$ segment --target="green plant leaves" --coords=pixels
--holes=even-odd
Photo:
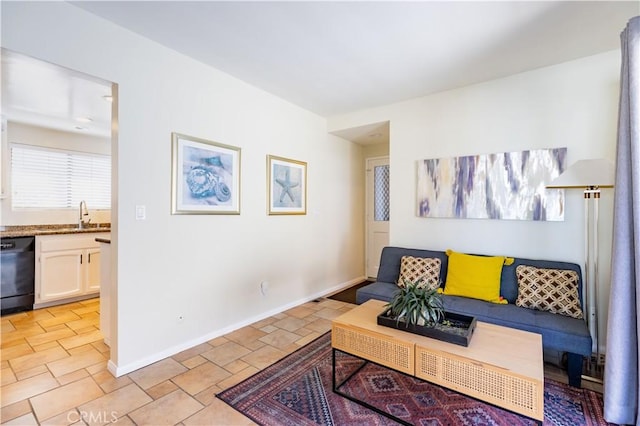
[[[403,321],[408,328],[408,324],[417,325],[421,325],[422,319],[425,326],[433,326],[441,320],[444,316],[444,308],[441,296],[436,289],[431,289],[418,287],[418,282],[415,283],[405,282],[405,287],[399,290],[389,304],[388,303],[385,307],[392,316],[396,317],[396,325]]]

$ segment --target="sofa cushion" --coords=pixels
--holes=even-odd
[[[423,288],[434,289],[438,288],[440,284],[439,280],[441,263],[440,259],[436,258],[428,258],[409,256],[403,256],[401,259],[400,274],[397,283],[398,286],[404,288],[406,283],[417,284],[417,288]]]
[[[446,295],[461,296],[488,301],[495,303],[508,303],[500,296],[500,290],[502,266],[510,259],[502,256],[478,256],[455,252],[451,250],[447,250],[447,254],[449,258],[447,277],[443,293]],[[513,259],[509,260],[512,264]]]
[[[587,356],[591,353],[592,340],[584,320],[572,318],[547,312],[521,308],[513,304],[505,305],[499,305],[484,301],[462,297],[444,295],[443,300],[445,311],[476,317],[477,320],[504,326],[541,334],[543,338],[543,344],[544,348],[581,354]]]
[[[575,271],[549,268],[537,268],[532,266],[520,265],[516,269],[519,291],[516,306],[555,313],[579,319],[583,318],[578,292],[578,275]]]

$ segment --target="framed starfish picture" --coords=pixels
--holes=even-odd
[[[240,148],[214,142],[177,133],[172,133],[172,214],[240,214]]]
[[[267,156],[268,206],[268,215],[302,215],[306,214],[306,193],[307,163],[280,157],[269,155]]]

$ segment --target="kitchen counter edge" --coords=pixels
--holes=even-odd
[[[77,234],[92,233],[107,233],[111,231],[110,227],[106,226],[95,227],[97,226],[80,229],[69,227],[62,227],[58,228],[49,226],[35,226],[31,227],[27,226],[18,226],[14,227],[8,226],[6,230],[0,231],[0,238],[35,237],[33,236],[48,235]]]

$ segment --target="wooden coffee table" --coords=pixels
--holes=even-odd
[[[340,387],[351,378],[353,374],[340,383],[336,383],[335,364],[336,349],[338,350],[450,389],[536,420],[541,424],[544,419],[544,388],[542,338],[540,334],[532,333],[478,321],[469,346],[465,347],[378,325],[376,317],[384,310],[385,301],[370,300],[333,320],[332,325],[333,369],[333,391],[405,424],[402,420],[381,411],[340,391]]]

